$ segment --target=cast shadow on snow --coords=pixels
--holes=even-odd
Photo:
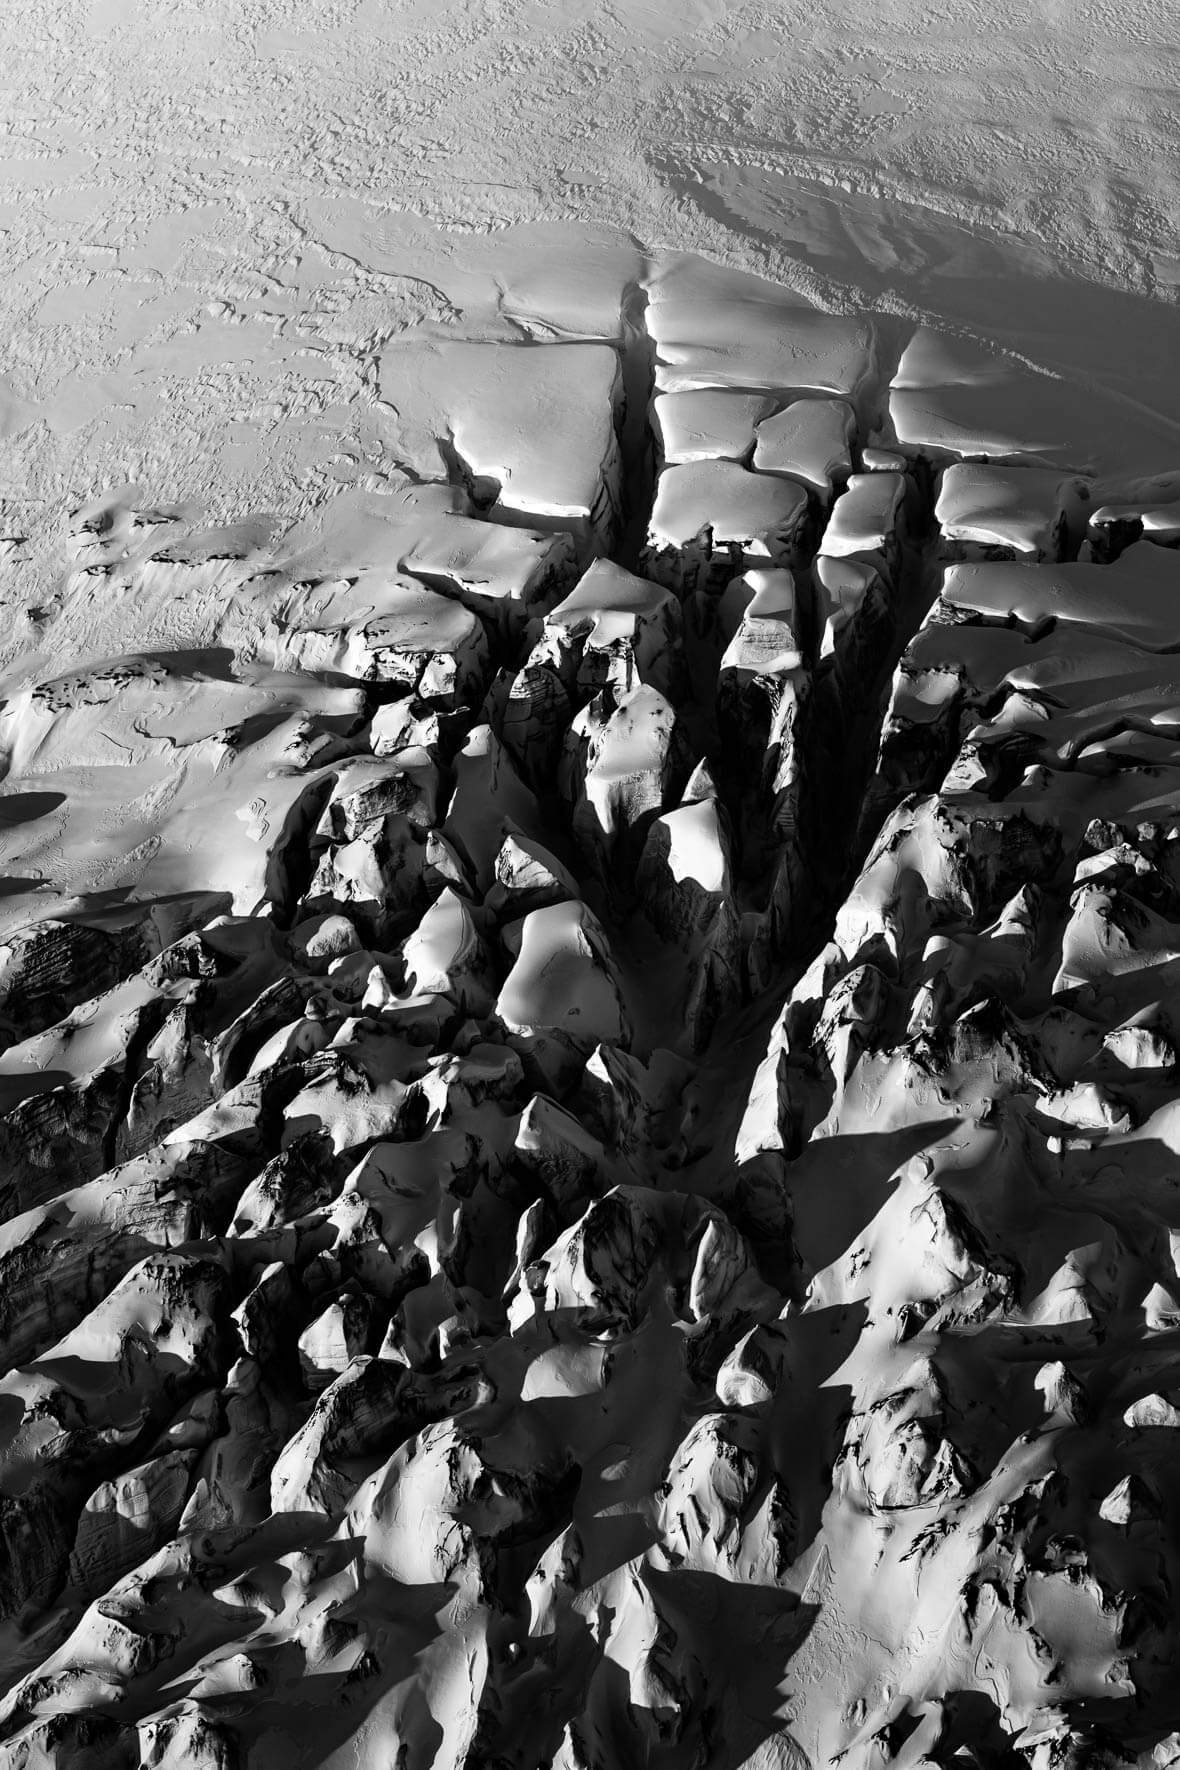
[[[913,1127],[881,1133],[840,1133],[838,1137],[821,1137],[807,1143],[786,1169],[794,1215],[794,1238],[806,1271],[817,1273],[841,1256],[865,1230],[889,1197],[893,1175],[912,1157],[954,1130],[960,1120],[950,1116]]]

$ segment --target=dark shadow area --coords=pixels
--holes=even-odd
[[[785,1170],[794,1213],[794,1239],[806,1270],[816,1273],[841,1256],[870,1223],[890,1195],[892,1177],[911,1157],[948,1137],[960,1122],[956,1117],[946,1117],[894,1132],[842,1134],[810,1141]]]
[[[783,1375],[776,1392],[768,1425],[767,1450],[769,1463],[786,1488],[794,1518],[794,1550],[797,1555],[818,1537],[833,1484],[835,1463],[853,1407],[850,1386],[830,1380],[855,1350],[868,1313],[862,1303],[813,1310],[792,1317],[779,1328],[785,1342]]]
[[[67,801],[67,794],[58,791],[43,790],[5,793],[0,798],[0,829],[11,829],[45,816]]]

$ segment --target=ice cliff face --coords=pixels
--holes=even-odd
[[[1180,948],[1180,683],[1174,667],[1180,562],[1155,483],[1096,498],[1072,451],[1046,444],[1020,374],[805,307],[779,290],[681,259],[651,267],[643,332],[599,342],[431,345],[439,404],[451,414],[437,479],[342,493],[314,520],[205,529],[190,515],[100,497],[76,513],[53,598],[1,641],[0,1148],[0,1767],[252,1770],[271,1765],[513,1769],[1167,1765],[1180,1760],[1175,1603],[1180,1406],[1175,974]]]

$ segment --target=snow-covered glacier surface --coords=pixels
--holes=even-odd
[[[1180,367],[1167,43],[1149,8],[846,10],[520,4],[188,7],[20,0],[0,180],[0,1148],[0,1770],[821,1770],[1059,1770],[1180,1764],[1180,972]]]

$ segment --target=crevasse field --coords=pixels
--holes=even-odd
[[[278,0],[5,0],[0,83],[0,1770],[1168,1770],[1180,1757],[1180,20],[1147,4],[748,5]]]

